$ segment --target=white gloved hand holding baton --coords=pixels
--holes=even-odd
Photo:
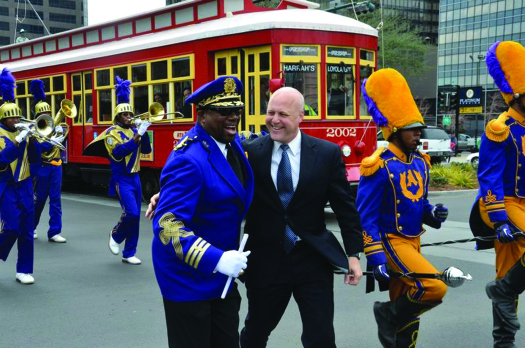
[[[241,242],[238,251],[232,251],[244,256],[246,260],[244,263],[244,267],[243,267],[235,273],[231,274],[228,279],[223,290],[221,297],[221,300],[225,298],[229,288],[232,281],[233,276],[237,277],[243,273],[244,273],[244,270],[247,266],[246,261],[247,263],[247,258],[246,258],[250,253],[250,251],[244,252],[243,251],[246,244],[248,238],[248,234],[244,234]],[[220,269],[219,271],[219,264],[221,264],[222,256],[217,266],[217,270],[220,272],[224,274]],[[226,251],[223,255],[224,258],[224,256],[227,252]]]

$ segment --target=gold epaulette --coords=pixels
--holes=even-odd
[[[489,122],[486,127],[486,137],[491,140],[497,142],[502,142],[507,139],[510,132],[510,128],[506,124],[508,117],[507,113],[504,112],[496,119]]]
[[[184,138],[177,143],[174,147],[174,151],[177,151],[189,145],[193,142],[198,138],[198,136],[194,136],[194,138],[190,138],[189,136],[185,136]]]
[[[380,147],[370,156],[363,159],[360,166],[360,172],[361,176],[370,176],[374,174],[378,169],[384,167],[384,160],[380,156],[383,151],[384,151],[385,147]]]
[[[429,167],[430,168],[432,167],[431,163],[431,159],[429,155],[418,150],[418,152],[420,155],[425,161]]]

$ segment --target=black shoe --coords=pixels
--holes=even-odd
[[[510,330],[516,331],[520,329],[520,325],[517,314],[516,307],[516,293],[510,289],[506,289],[501,280],[490,281],[486,286],[486,292],[489,298],[492,300],[495,313],[501,320],[503,325]]]
[[[399,328],[398,324],[391,318],[391,310],[392,302],[375,302],[373,308],[375,317],[378,327],[378,336],[381,343],[384,348],[396,348],[396,333]]]

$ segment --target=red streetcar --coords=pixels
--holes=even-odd
[[[80,28],[18,44],[0,47],[0,65],[9,67],[17,79],[16,102],[29,119],[33,118],[33,101],[28,88],[31,80],[38,78],[45,82],[46,94],[54,114],[58,112],[61,100],[67,98],[74,102],[79,112],[75,119],[66,121],[71,125],[63,174],[80,176],[87,182],[106,185],[109,181],[109,163],[103,158],[82,156],[83,149],[110,125],[116,101],[114,84],[115,76],[131,80],[131,102],[137,114],[148,112],[148,108],[154,101],[162,104],[166,113],[164,120],[149,127],[153,153],[142,158],[141,180],[145,199],[158,191],[160,172],[173,146],[195,122],[196,111],[185,103],[186,96],[203,84],[220,76],[232,74],[244,82],[244,100],[247,108],[242,116],[240,131],[258,132],[264,129],[265,114],[271,88],[282,84],[299,89],[306,96],[305,119],[300,128],[308,134],[334,142],[341,147],[349,181],[356,184],[359,179],[359,162],[374,151],[376,146],[376,128],[369,115],[360,93],[361,84],[376,68],[377,30],[356,20],[316,9],[318,4],[302,0],[283,0],[276,9],[256,7],[251,0],[195,0],[176,4],[157,10],[107,23]]]

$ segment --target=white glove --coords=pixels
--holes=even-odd
[[[143,121],[140,125],[139,129],[138,130],[138,134],[141,136],[143,136],[148,128],[151,124],[151,123],[147,121]]]
[[[64,130],[62,126],[58,125],[55,128],[55,133],[62,133],[63,135],[64,131]]]
[[[62,136],[52,136],[51,139],[52,140],[56,142],[61,143],[64,141],[64,137]]]
[[[19,134],[15,137],[15,139],[19,144],[24,141],[29,134],[29,130],[25,129],[22,129]]]
[[[29,131],[31,126],[30,124],[24,123],[17,123],[16,125],[15,123],[15,128],[20,131],[26,130]]]
[[[143,122],[140,118],[139,118],[138,118],[134,120],[135,125],[138,129],[140,126]]]
[[[248,251],[244,252],[240,252],[235,250],[231,250],[223,253],[223,254],[216,267],[216,271],[228,276],[234,277],[238,277],[241,270],[246,269],[247,265],[247,256],[252,252]]]

